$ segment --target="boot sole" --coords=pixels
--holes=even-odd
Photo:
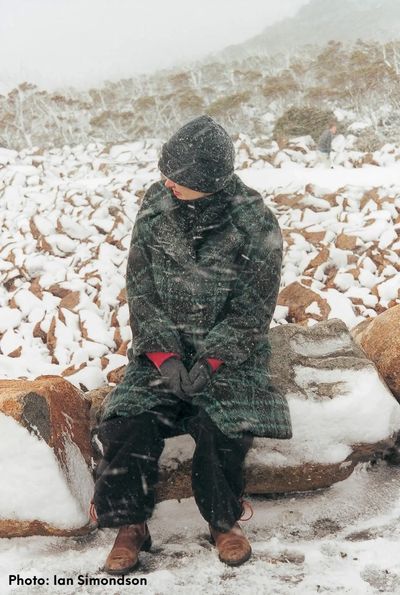
[[[101,570],[111,575],[125,575],[131,572],[138,567],[140,562],[139,557],[136,562],[130,566],[122,569],[116,570],[112,569],[108,569],[104,566]],[[150,551],[152,544],[151,536],[149,535],[148,537],[142,545],[138,552],[143,551],[147,552]]]
[[[242,558],[233,561],[225,560],[219,556],[219,560],[223,563],[229,566],[238,566],[248,561],[252,554],[252,549],[250,548],[249,552],[245,554]],[[215,541],[211,533],[210,536],[210,543],[216,547]]]
[[[250,549],[251,550],[247,553],[241,558],[240,559],[231,561],[232,560],[225,560],[219,556],[219,560],[223,563],[229,566],[233,567],[242,565],[244,563],[249,560],[252,554],[252,550]]]

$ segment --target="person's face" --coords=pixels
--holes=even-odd
[[[183,201],[188,200],[195,200],[210,195],[210,193],[199,192],[178,184],[167,178],[164,178],[164,184],[166,188],[170,189],[176,198]]]

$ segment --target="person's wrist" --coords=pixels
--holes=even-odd
[[[155,366],[160,370],[161,367],[164,363],[172,358],[180,359],[180,358],[179,354],[172,352],[147,352],[146,355]]]
[[[217,371],[220,366],[224,363],[222,359],[216,358],[207,357],[205,360],[207,363],[210,369],[211,373],[213,373]]]

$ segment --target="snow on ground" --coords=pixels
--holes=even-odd
[[[130,336],[124,278],[131,231],[143,191],[158,178],[157,161],[160,141],[150,140],[109,147],[94,143],[45,151],[36,149],[19,152],[0,148],[0,378],[35,377],[41,374],[63,374],[75,385],[89,390],[107,383],[108,374],[126,362],[126,352]],[[299,139],[287,151],[280,151],[273,143],[270,148],[259,148],[243,137],[238,142],[238,172],[245,182],[258,188],[279,219],[285,239],[285,254],[281,288],[299,280],[313,291],[318,299],[307,310],[310,325],[322,319],[321,304],[326,304],[327,318],[340,317],[349,327],[399,302],[400,270],[398,255],[400,248],[400,151],[389,144],[372,155],[375,164],[350,168],[362,155],[348,149],[339,154],[338,165],[330,170],[314,167],[315,153],[308,148],[309,138]],[[272,324],[284,324],[291,321],[286,308],[278,307]]]
[[[365,165],[361,168],[348,168],[341,166],[336,166],[332,169],[326,169],[319,167],[309,168],[290,162],[286,166],[279,168],[260,169],[251,167],[240,172],[240,176],[246,184],[262,192],[274,193],[278,191],[288,193],[303,190],[307,184],[312,183],[331,192],[346,186],[355,186],[364,188],[400,186],[400,162],[393,166],[381,167],[370,165]]]
[[[31,537],[0,541],[0,591],[2,595],[29,593],[72,595],[76,593],[110,595],[133,592],[145,595],[166,595],[170,593],[185,595],[215,594],[220,595],[240,595],[247,593],[258,595],[310,595],[316,593],[347,593],[352,595],[393,594],[400,593],[400,557],[398,545],[400,537],[400,477],[398,470],[381,463],[371,467],[359,466],[350,478],[326,490],[277,499],[251,498],[255,513],[252,519],[243,525],[253,547],[253,558],[240,568],[230,568],[219,562],[214,548],[208,540],[207,526],[199,514],[193,499],[164,502],[158,505],[150,525],[153,541],[152,552],[141,554],[141,565],[130,577],[147,578],[147,586],[77,586],[80,574],[99,579],[108,577],[100,569],[114,540],[115,530],[103,530],[83,538],[65,538]],[[23,578],[35,576],[53,580],[53,575],[73,578],[74,586],[9,587],[8,574],[18,574]]]

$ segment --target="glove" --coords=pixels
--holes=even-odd
[[[182,387],[186,394],[192,396],[203,391],[210,381],[212,374],[212,368],[210,364],[205,360],[200,360],[196,362],[190,371],[188,376],[189,378],[189,383],[183,382]]]
[[[191,385],[188,373],[183,363],[175,357],[170,357],[158,368],[163,379],[163,386],[165,387],[166,391],[171,393],[183,400],[190,401],[192,400],[184,393],[183,385]]]

